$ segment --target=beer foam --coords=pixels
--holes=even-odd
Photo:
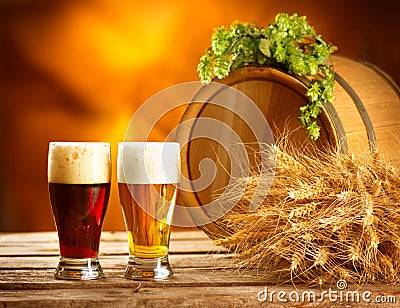
[[[179,183],[180,179],[180,147],[179,143],[173,142],[123,142],[118,144],[117,173],[119,183],[140,184],[158,184]]]
[[[90,142],[51,142],[49,146],[48,161],[48,182],[52,183],[71,184],[93,184],[110,183],[111,179],[111,168],[110,147],[110,143]]]

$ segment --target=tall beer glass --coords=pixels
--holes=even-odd
[[[109,143],[85,142],[51,142],[49,146],[48,163],[48,176],[50,199],[58,233],[60,253],[61,257],[55,273],[56,279],[77,279],[81,280],[96,279],[104,277],[102,269],[98,260],[99,244],[102,226],[108,203],[111,183],[111,170],[110,147]]]
[[[117,165],[119,194],[128,237],[129,257],[124,276],[130,279],[166,279],[173,275],[168,259],[170,232],[170,226],[178,191],[177,184],[180,178],[180,144],[173,142],[125,142],[119,143]]]

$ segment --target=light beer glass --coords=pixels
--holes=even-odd
[[[125,271],[124,276],[130,279],[167,279],[173,275],[168,259],[170,232],[170,226],[178,191],[177,185],[180,179],[180,144],[173,142],[123,142],[118,144],[117,170],[119,195],[126,228],[128,236],[129,258]]]
[[[111,169],[110,144],[97,142],[51,142],[49,146],[48,161],[48,179],[49,191],[52,209],[58,232],[60,255],[59,263],[55,272],[55,279],[70,279],[85,280],[102,278],[104,275],[98,257],[101,230],[109,199],[111,182]]]

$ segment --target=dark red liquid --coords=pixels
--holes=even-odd
[[[108,203],[110,191],[110,183],[100,184],[67,184],[49,183],[49,189],[52,208],[56,223],[59,239],[60,249],[60,253],[62,257],[79,259],[84,258],[92,258],[98,255],[101,230]]]

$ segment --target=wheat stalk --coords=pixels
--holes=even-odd
[[[292,148],[285,142],[281,142],[274,148],[275,154],[276,172],[273,184],[261,206],[253,214],[247,211],[257,186],[263,184],[264,179],[256,172],[246,179],[247,189],[237,206],[217,223],[221,226],[227,226],[227,235],[218,239],[217,244],[226,246],[234,251],[241,269],[257,269],[258,274],[275,275],[294,282],[300,280],[312,284],[320,284],[338,279],[345,279],[350,283],[358,284],[380,282],[397,284],[400,280],[400,173],[398,169],[382,160],[377,156],[361,158],[333,152],[319,153],[315,156],[309,156]]]

